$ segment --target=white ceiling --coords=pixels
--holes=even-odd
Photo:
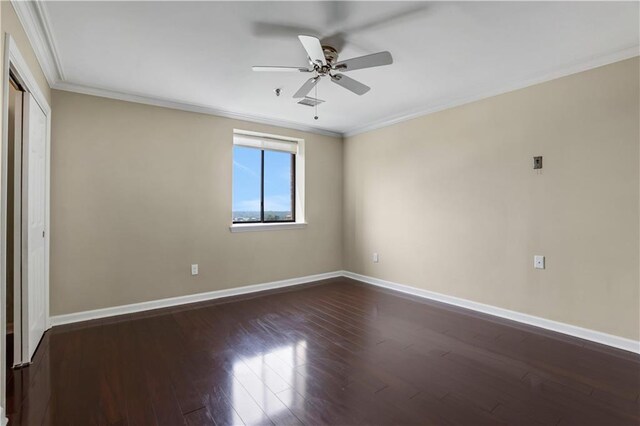
[[[428,2],[71,2],[42,3],[40,11],[48,26],[50,50],[56,52],[59,76],[69,87],[86,86],[174,101],[257,118],[288,122],[299,127],[309,126],[339,133],[348,133],[405,117],[469,101],[639,54],[639,4],[635,2]],[[339,55],[341,59],[387,50],[393,54],[394,65],[348,73],[373,89],[361,98],[324,79],[318,86],[318,97],[327,101],[319,107],[319,120],[314,122],[312,109],[295,103],[291,96],[309,75],[294,73],[252,73],[251,65],[307,66],[306,55],[296,36],[299,32],[323,37],[342,32],[347,42]],[[277,99],[272,89],[282,87],[283,95]]]

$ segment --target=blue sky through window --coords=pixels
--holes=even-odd
[[[265,216],[267,216],[267,212],[282,212],[286,215],[291,215],[292,209],[292,154],[285,152],[271,151],[265,150],[264,165],[265,169],[264,178],[264,204]],[[276,218],[270,219],[291,220],[291,217],[285,218],[281,214]]]
[[[233,205],[232,205],[234,221],[260,221],[261,167],[261,150],[259,149],[235,146],[233,154]],[[293,215],[292,208],[292,154],[284,152],[265,150],[264,163],[264,198],[265,220],[291,220]]]
[[[261,175],[261,153],[259,149],[248,148],[236,146],[234,147],[233,172],[233,212],[243,211],[248,212],[260,212]]]

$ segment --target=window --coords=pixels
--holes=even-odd
[[[303,211],[300,179],[303,176],[301,172],[303,153],[303,141],[299,140],[248,132],[234,131],[233,172],[232,229],[241,225],[284,224],[303,223]]]

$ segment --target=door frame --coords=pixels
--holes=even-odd
[[[23,246],[22,242],[23,226],[21,226],[21,221],[16,223],[15,218],[21,218],[23,209],[22,190],[22,181],[18,178],[22,176],[23,163],[22,158],[22,134],[20,138],[20,146],[16,146],[17,140],[14,133],[14,158],[7,157],[7,161],[14,161],[13,175],[14,181],[13,214],[14,220],[12,229],[7,228],[7,238],[13,231],[13,283],[7,283],[7,285],[13,285],[14,292],[13,293],[13,316],[14,336],[21,336],[21,320],[16,321],[16,317],[21,316],[22,308],[22,301],[21,292]],[[22,350],[23,344],[16,345],[14,341],[13,360],[12,367],[16,367],[22,364]],[[20,130],[24,129],[24,122],[23,118],[24,106],[26,95],[21,85],[17,82],[15,78],[10,78],[19,88],[22,94],[22,98],[19,105],[21,109],[20,118]],[[7,305],[12,302],[7,299]],[[19,117],[16,111],[15,118]],[[7,172],[11,169],[7,166]]]
[[[49,308],[49,274],[50,240],[50,152],[51,126],[51,108],[12,36],[7,32],[4,37],[4,51],[2,77],[2,140],[0,156],[1,161],[0,168],[0,296],[0,364],[0,424],[6,424],[6,419],[4,409],[6,405],[6,379],[5,375],[6,355],[6,308],[6,265],[7,221],[8,119],[8,111],[9,77],[11,72],[26,92],[30,94],[46,115],[45,164],[45,306],[46,331],[51,327]],[[22,336],[14,335],[14,341],[22,343]],[[20,326],[21,331],[25,328]]]

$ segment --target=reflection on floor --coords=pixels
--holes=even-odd
[[[640,420],[640,356],[550,332],[435,303],[426,302],[341,278],[314,285],[268,293],[58,327],[46,333],[31,366],[15,371],[14,380],[8,389],[8,410],[12,425],[81,425],[106,424],[132,425],[321,424],[394,424],[477,425],[486,424],[553,425],[638,425]]]
[[[270,418],[276,419],[286,414],[289,406],[301,404],[305,392],[306,341],[302,340],[295,343],[267,351],[256,356],[238,359],[233,366],[233,382],[231,403],[234,407],[251,405],[251,399],[255,398],[264,413]],[[249,411],[241,420],[247,424],[258,424],[264,420],[261,411]]]

